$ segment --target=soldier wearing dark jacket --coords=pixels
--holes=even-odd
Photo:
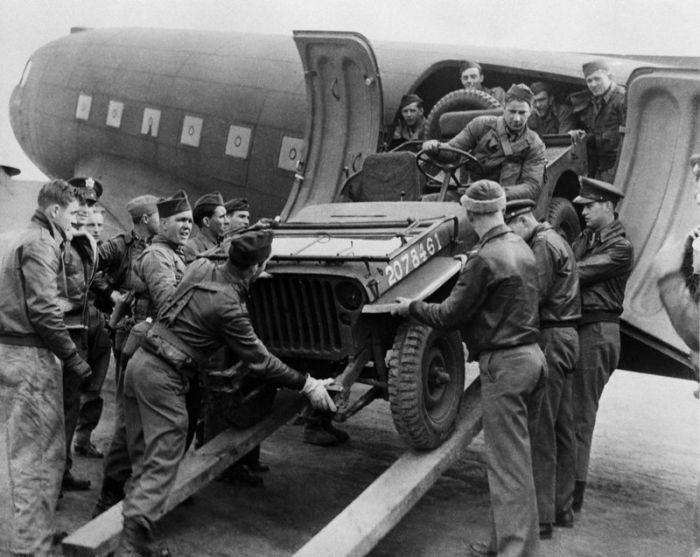
[[[224,201],[221,193],[217,191],[200,197],[195,203],[193,210],[193,219],[198,228],[197,235],[189,239],[183,248],[185,264],[188,264],[193,261],[202,253],[217,247],[221,242],[229,226],[229,221]]]
[[[574,375],[573,391],[574,405],[574,419],[577,445],[576,478],[573,506],[574,512],[581,509],[587,476],[591,445],[599,402],[604,387],[619,361],[620,347],[619,317],[622,313],[625,287],[633,266],[633,249],[615,212],[615,207],[624,194],[613,185],[588,178],[582,178],[581,192],[574,202],[583,205],[582,213],[587,225],[584,231],[574,242],[573,249],[577,262],[581,290],[582,316],[579,331],[580,345],[579,358]]]
[[[0,239],[0,295],[3,306],[0,315],[0,436],[0,514],[0,554],[49,555],[52,543],[54,510],[57,502],[64,465],[65,447],[61,376],[61,362],[83,380],[90,376],[90,367],[80,355],[67,330],[64,319],[65,302],[63,248],[79,207],[73,188],[61,179],[44,184],[39,193],[38,208],[26,229],[5,232]]]
[[[608,64],[602,59],[583,64],[583,71],[589,90],[586,94],[574,94],[574,114],[579,129],[570,132],[574,141],[586,140],[588,168],[587,176],[608,182],[613,182],[622,138],[621,129],[626,123],[626,89],[614,82]]]
[[[440,304],[400,298],[393,313],[412,318],[438,329],[459,329],[469,351],[469,360],[478,360],[482,386],[483,418],[492,514],[492,536],[489,544],[476,543],[471,545],[472,553],[517,556],[537,556],[539,546],[537,510],[528,424],[536,420],[547,372],[544,356],[537,343],[539,338],[538,319],[539,291],[535,258],[527,245],[504,224],[505,193],[499,184],[482,179],[470,186],[462,202],[479,239],[450,295]]]
[[[536,426],[532,436],[533,469],[537,496],[541,540],[552,537],[552,524],[560,526],[573,526],[572,497],[574,489],[575,451],[576,447],[572,405],[572,374],[578,357],[579,343],[577,328],[581,313],[581,307],[577,267],[573,252],[566,240],[547,223],[538,222],[533,213],[535,201],[519,200],[507,203],[505,219],[512,230],[526,241],[534,253],[537,264],[540,292],[539,316],[541,333],[540,344],[546,358],[548,370],[545,393]]]
[[[526,126],[532,109],[533,95],[526,85],[520,84],[511,86],[507,94],[503,116],[483,116],[475,118],[456,136],[445,145],[436,140],[425,141],[423,149],[436,152],[440,146],[448,146],[471,152],[482,165],[483,171],[472,169],[470,175],[473,180],[486,179],[498,182],[505,190],[508,199],[537,199],[542,188],[545,166],[545,147],[540,137]]]
[[[243,233],[232,240],[227,262],[220,266],[206,260],[199,260],[191,265],[169,304],[161,312],[158,319],[126,368],[125,397],[129,451],[134,460],[134,475],[123,505],[124,531],[116,556],[144,554],[150,541],[153,522],[159,517],[174,483],[178,467],[186,446],[187,418],[184,397],[189,385],[194,384],[208,355],[225,345],[258,376],[276,385],[304,391],[314,406],[334,410],[334,405],[324,386],[332,380],[317,380],[291,369],[268,351],[255,334],[245,304],[246,292],[250,281],[262,270],[271,250],[272,231],[268,229]]]

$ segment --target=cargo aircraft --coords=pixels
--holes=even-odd
[[[183,30],[119,28],[115,29],[73,29],[70,35],[45,45],[32,55],[10,100],[11,125],[21,146],[38,168],[50,177],[93,176],[105,184],[104,206],[121,227],[130,226],[123,206],[130,197],[146,192],[164,196],[184,187],[193,199],[206,192],[220,189],[225,198],[248,197],[256,216],[290,215],[317,198],[311,190],[321,180],[337,183],[361,169],[365,158],[381,148],[384,133],[395,123],[401,96],[417,92],[425,101],[426,113],[447,94],[461,87],[458,69],[462,59],[480,61],[489,87],[544,80],[552,82],[559,99],[586,88],[580,68],[592,55],[453,45],[428,45],[384,42],[372,45],[378,72],[362,76],[369,86],[379,86],[379,110],[361,114],[362,101],[333,116],[313,113],[320,108],[307,100],[306,87],[315,76],[304,73],[292,37]],[[607,56],[617,82],[628,85],[628,114],[624,141],[615,182],[627,192],[619,211],[635,247],[636,266],[628,286],[623,329],[635,338],[681,361],[689,351],[670,325],[661,306],[651,275],[652,259],[665,242],[680,241],[697,220],[695,206],[689,202],[692,180],[687,158],[700,150],[700,136],[696,133],[700,103],[700,73],[660,59]],[[316,144],[315,160],[323,160],[323,170],[306,177],[307,138],[324,136],[314,125],[341,126],[358,149],[328,149]],[[351,63],[341,69],[324,63],[323,51],[317,53],[319,71],[337,72],[322,79],[338,99],[345,98],[349,75],[362,67]],[[570,200],[578,183],[569,179],[566,196]],[[359,133],[373,136],[355,140]]]

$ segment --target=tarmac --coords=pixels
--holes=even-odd
[[[588,490],[583,508],[572,529],[555,529],[553,539],[541,542],[541,557],[617,556],[684,557],[692,555],[692,524],[700,458],[698,403],[692,392],[698,384],[688,380],[617,370],[612,376],[602,398],[592,451]],[[262,444],[262,460],[272,468],[265,476],[264,489],[214,482],[197,494],[191,505],[178,507],[159,523],[157,532],[175,556],[291,556],[348,505],[407,449],[394,429],[387,401],[376,401],[341,426],[352,436],[350,442],[330,449],[303,444],[301,426],[286,425]],[[368,554],[374,557],[426,557],[467,555],[469,542],[488,539],[488,488],[482,454],[483,440],[479,435],[459,461],[447,471],[396,527]],[[58,507],[57,526],[70,532],[88,521],[99,489],[102,461],[75,456],[74,474],[92,479],[92,491],[65,494]],[[113,420],[114,382],[110,372],[105,388],[105,415],[92,438],[101,449],[106,449]]]

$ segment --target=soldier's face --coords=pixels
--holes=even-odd
[[[208,227],[215,236],[222,236],[229,225],[229,219],[226,213],[226,210],[224,206],[217,206],[212,216],[208,220]]]
[[[159,220],[159,215],[157,211],[153,213],[145,216],[144,221],[146,225],[148,232],[153,235],[158,233],[160,226]]]
[[[192,211],[185,211],[161,220],[160,232],[164,236],[172,243],[180,245],[184,245],[189,238],[192,228],[193,219],[192,215]]]
[[[402,108],[401,113],[404,120],[408,126],[412,126],[416,124],[423,113],[422,109],[418,107],[418,103],[414,102]]]
[[[583,205],[582,214],[587,226],[595,231],[599,230],[609,223],[612,203],[605,201],[600,202],[594,202]]]
[[[461,77],[461,81],[465,89],[468,89],[478,87],[482,84],[483,80],[483,76],[478,68],[467,68],[462,72]]]
[[[504,119],[507,127],[514,131],[520,131],[525,127],[531,112],[531,107],[526,101],[511,100],[506,105],[504,111]]]
[[[601,96],[608,90],[612,82],[610,73],[602,69],[599,69],[585,77],[589,89],[594,96]]]
[[[552,99],[546,91],[543,91],[534,96],[533,103],[534,108],[541,114],[546,114],[550,107],[552,103]]]
[[[519,216],[510,220],[506,223],[511,229],[513,232],[525,240],[527,233],[527,229],[524,218]]]
[[[87,204],[79,204],[79,208],[76,214],[76,221],[74,225],[76,229],[80,229],[84,227],[87,223],[90,215],[91,209]]]
[[[48,211],[48,215],[51,221],[57,226],[63,229],[64,231],[69,232],[77,221],[77,214],[80,206],[77,200],[72,200],[65,208],[57,204],[51,206]]]
[[[228,214],[229,220],[229,230],[236,230],[250,226],[250,215],[249,211],[240,210],[238,211],[234,211]]]
[[[100,240],[102,233],[104,225],[104,217],[102,213],[97,211],[92,210],[90,215],[85,226],[89,234],[96,240]]]

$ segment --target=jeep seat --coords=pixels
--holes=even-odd
[[[380,153],[368,155],[361,170],[347,179],[341,190],[340,201],[354,201],[358,202],[379,201],[415,201],[419,200],[424,180],[417,168],[415,155],[410,152],[401,152]]]

